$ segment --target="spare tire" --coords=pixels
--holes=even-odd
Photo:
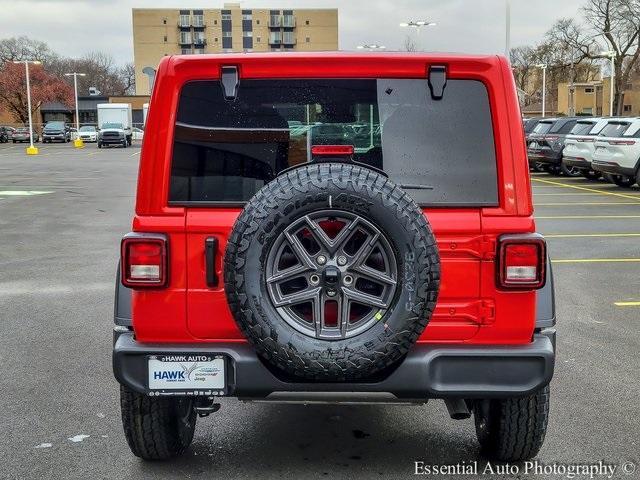
[[[434,309],[439,287],[440,265],[436,243],[429,224],[422,211],[409,195],[384,176],[371,169],[351,164],[323,163],[306,165],[284,173],[265,186],[249,201],[235,223],[227,245],[224,268],[225,290],[230,308],[240,328],[259,354],[271,364],[297,380],[342,381],[369,377],[388,368],[402,359],[424,330]]]

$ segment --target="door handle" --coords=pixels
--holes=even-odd
[[[216,270],[216,261],[218,245],[218,239],[215,237],[209,237],[205,239],[205,250],[206,272],[206,283],[208,287],[218,287],[218,278]]]

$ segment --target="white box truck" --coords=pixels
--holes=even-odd
[[[97,105],[98,126],[99,131],[98,138],[98,147],[101,148],[106,145],[120,145],[124,147],[130,146],[132,141],[132,109],[130,104],[120,103],[106,103]]]

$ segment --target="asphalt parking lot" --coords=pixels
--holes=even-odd
[[[422,406],[319,406],[246,404],[227,398],[220,412],[198,422],[194,444],[183,458],[163,463],[144,463],[130,454],[121,429],[118,388],[111,371],[112,295],[119,240],[129,229],[133,207],[139,148],[98,150],[94,144],[78,151],[70,145],[40,145],[40,156],[25,156],[23,146],[4,144],[0,146],[0,363],[0,478],[22,479],[69,478],[407,478],[412,476],[416,459],[435,464],[481,461],[471,421],[455,422],[449,419],[442,401]],[[558,363],[553,383],[550,426],[539,460],[545,463],[640,463],[638,399],[640,395],[640,187],[627,190],[606,183],[533,174],[538,229],[547,236],[556,280],[558,327]],[[624,475],[618,471],[614,478],[637,478],[640,474]],[[543,475],[518,478],[564,478]]]

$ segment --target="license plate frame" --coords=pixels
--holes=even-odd
[[[164,354],[147,356],[147,385],[150,395],[176,395],[199,396],[222,396],[227,395],[227,360],[224,355],[214,354]]]

